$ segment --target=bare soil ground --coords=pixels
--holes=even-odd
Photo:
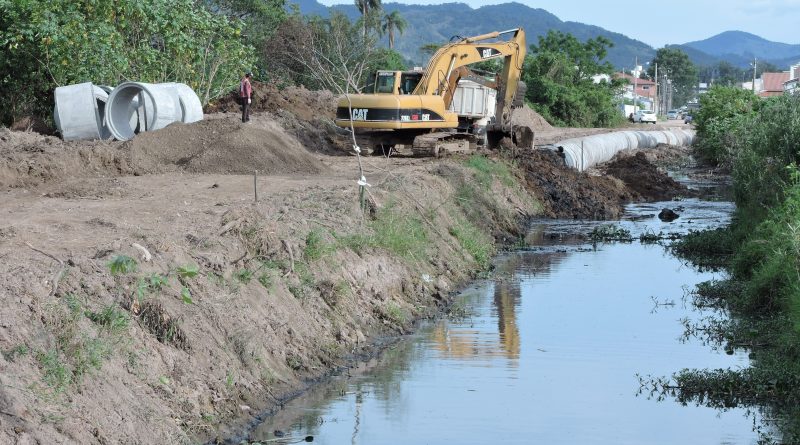
[[[463,157],[438,159],[362,158],[364,175],[370,184],[361,201],[357,181],[361,174],[356,157],[346,154],[347,139],[330,124],[330,116],[316,114],[332,100],[314,92],[289,94],[278,108],[275,90],[249,124],[240,123],[235,113],[214,113],[198,124],[172,126],[125,142],[68,142],[49,136],[0,128],[0,443],[192,443],[227,436],[230,427],[245,422],[353,358],[373,353],[381,340],[411,331],[416,320],[437,315],[448,306],[452,292],[471,278],[494,252],[493,240],[512,242],[521,235],[526,219],[533,216],[612,219],[620,216],[624,202],[651,196],[637,188],[637,181],[659,182],[664,176],[643,159],[616,162],[607,175],[580,174],[563,166],[562,160],[547,150],[491,155],[510,164]],[[254,171],[259,200],[254,200]]]

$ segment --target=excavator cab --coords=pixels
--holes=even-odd
[[[372,76],[370,76],[369,81],[365,89],[366,94],[392,94],[407,95],[412,93],[422,79],[423,72],[419,71],[386,71],[382,70],[377,72]]]

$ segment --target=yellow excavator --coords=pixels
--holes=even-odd
[[[456,131],[459,126],[459,116],[449,108],[460,79],[469,79],[498,91],[493,120],[486,125],[486,139],[491,149],[504,137],[510,137],[518,147],[533,147],[533,129],[526,127],[512,127],[511,114],[513,108],[522,106],[526,87],[520,79],[526,51],[525,32],[520,28],[457,39],[441,47],[432,57],[425,70],[421,72],[379,71],[374,78],[370,94],[349,94],[338,100],[335,124],[341,127],[355,129],[359,146],[375,152],[386,152],[400,145],[411,148],[415,154],[439,156],[447,152],[468,151],[475,140],[474,135]],[[470,69],[469,65],[492,59],[504,59],[502,71],[490,80]]]

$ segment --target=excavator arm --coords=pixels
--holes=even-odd
[[[466,66],[486,60],[504,58],[503,69],[497,80],[498,97],[496,115],[499,124],[504,125],[509,116],[517,92],[522,70],[522,65],[526,54],[525,33],[521,27],[506,31],[494,32],[473,37],[465,38],[449,43],[438,50],[431,59],[419,84],[412,94],[419,95],[439,95],[443,97],[445,107],[449,107],[459,79],[469,72]],[[509,40],[497,42],[485,42],[507,34],[513,34]]]

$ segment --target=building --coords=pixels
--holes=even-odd
[[[633,76],[626,73],[619,72],[614,74],[614,77],[618,79],[624,79],[628,81],[628,83],[625,88],[625,98],[633,99],[634,89],[635,84],[635,91],[637,98],[644,98],[651,102],[654,100],[656,93],[656,89],[655,82],[647,79],[636,78]]]
[[[756,90],[756,94],[760,97],[770,97],[784,95],[784,84],[790,80],[790,73],[788,72],[772,73],[764,72],[761,76],[762,84],[763,84],[762,88]]]
[[[789,80],[783,83],[783,88],[784,94],[800,94],[800,63],[790,66],[789,75]]]

